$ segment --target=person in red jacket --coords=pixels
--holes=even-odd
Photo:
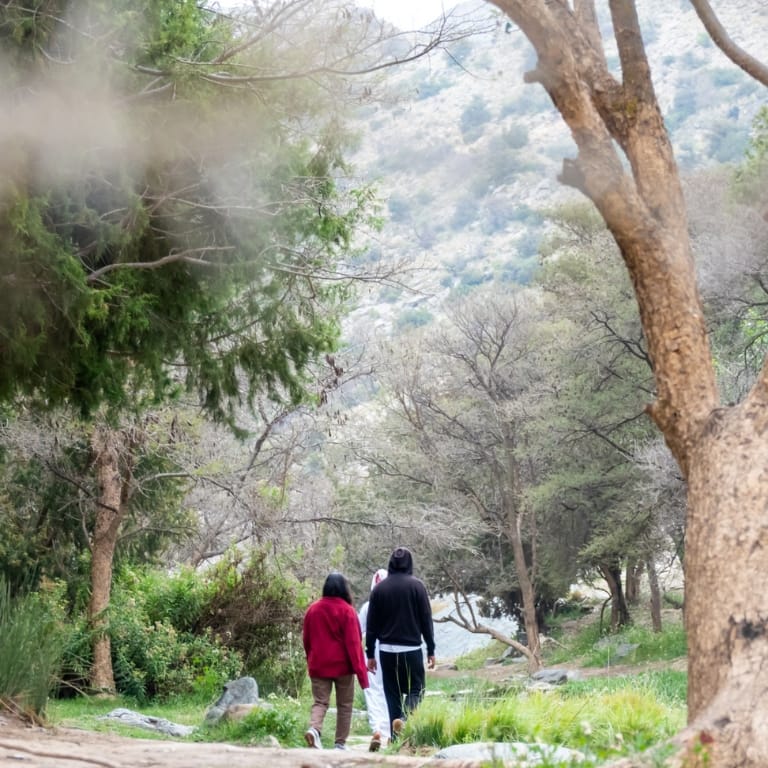
[[[335,687],[337,714],[335,740],[335,749],[345,749],[351,726],[356,677],[363,691],[369,686],[365,656],[363,652],[361,629],[348,582],[341,573],[330,573],[325,581],[321,598],[310,605],[305,614],[303,626],[303,643],[306,655],[313,699],[310,717],[310,726],[305,733],[305,739],[309,747],[322,748],[321,734],[324,718],[329,706],[331,691]]]

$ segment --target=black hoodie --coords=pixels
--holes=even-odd
[[[419,647],[425,642],[428,656],[434,656],[435,650],[433,624],[429,598],[423,582],[412,575],[413,563],[411,552],[406,547],[398,547],[393,551],[388,564],[388,577],[380,582],[371,593],[368,611],[366,633],[366,654],[368,658],[374,658],[375,643],[388,644]]]

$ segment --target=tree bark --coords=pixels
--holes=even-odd
[[[515,453],[516,441],[513,425],[503,420],[501,425],[505,466],[500,470],[499,485],[502,495],[503,516],[505,521],[505,531],[512,548],[515,569],[521,594],[523,619],[528,650],[529,672],[533,673],[541,668],[541,644],[536,613],[536,600],[534,584],[532,577],[533,567],[528,562],[524,551],[521,529],[523,509],[523,499],[521,490],[520,467]]]
[[[91,544],[91,594],[88,609],[88,613],[93,642],[93,658],[90,676],[90,685],[94,691],[104,694],[114,694],[115,690],[107,612],[110,602],[114,555],[119,531],[122,520],[122,480],[119,462],[118,438],[115,432],[105,428],[94,428],[91,442],[99,494],[96,504],[95,521]]]
[[[768,86],[768,68],[761,62],[739,47],[730,37],[718,19],[708,0],[691,0],[691,4],[695,10],[711,39],[726,56],[753,78],[764,85]]]
[[[615,631],[620,627],[624,626],[629,623],[630,618],[622,587],[620,566],[616,563],[603,564],[599,567],[600,571],[608,585],[611,597],[611,631]]]
[[[574,4],[546,0],[493,0],[522,30],[539,54],[536,68],[525,80],[542,84],[569,127],[578,149],[577,158],[564,160],[561,181],[582,191],[597,206],[617,244],[632,280],[655,377],[657,399],[648,409],[689,484],[685,539],[686,623],[689,648],[689,727],[674,740],[679,749],[664,764],[711,765],[720,768],[764,768],[768,763],[768,708],[764,705],[768,681],[768,544],[768,375],[765,370],[743,404],[721,409],[687,229],[687,221],[678,171],[654,90],[633,0],[610,0],[609,4],[622,72],[620,83],[609,72],[594,16],[594,0],[574,0]]]
[[[648,576],[650,593],[650,611],[653,631],[659,634],[662,630],[661,605],[661,595],[656,568],[652,559],[649,559],[646,564]]]
[[[644,566],[642,562],[631,560],[627,562],[625,572],[625,594],[626,600],[629,605],[634,605],[638,603],[640,595],[640,583]]]

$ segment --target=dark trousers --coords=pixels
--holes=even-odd
[[[395,719],[405,720],[408,713],[417,707],[423,697],[425,688],[425,670],[423,653],[420,649],[411,651],[395,653],[380,650],[380,663],[383,687],[389,713],[390,726]]]

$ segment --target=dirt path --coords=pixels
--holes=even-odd
[[[0,766],[16,766],[20,768],[145,768],[286,768],[361,768],[366,765],[396,768],[422,768],[429,765],[441,768],[480,768],[481,762],[437,760],[429,756],[387,755],[367,752],[367,739],[351,740],[352,746],[349,751],[251,747],[183,741],[145,739],[67,728],[45,728],[30,725],[8,716],[0,716]],[[461,672],[444,667],[428,673],[436,678],[477,677],[500,683],[525,674],[524,665],[503,665],[495,664],[470,672]],[[578,673],[581,677],[629,674],[660,668],[685,668],[684,659],[674,662],[658,662],[646,665],[621,666],[599,669],[579,668]],[[556,668],[567,669],[569,665],[560,665]]]
[[[17,766],[23,768],[257,768],[264,766],[270,768],[361,768],[365,766],[378,766],[394,768],[417,768],[436,763],[442,768],[475,768],[473,763],[462,761],[434,760],[430,757],[396,756],[368,753],[363,746],[343,752],[336,750],[286,749],[129,738],[109,734],[68,729],[28,727],[16,722],[5,722],[0,728],[0,766]]]

